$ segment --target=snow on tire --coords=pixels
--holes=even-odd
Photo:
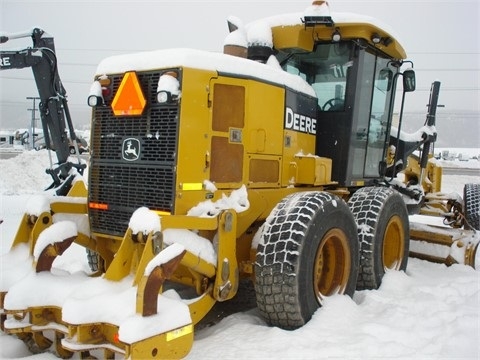
[[[355,192],[348,203],[357,224],[358,237],[360,249],[360,263],[357,284],[357,290],[372,289],[377,289],[380,285],[386,269],[405,270],[407,265],[409,249],[409,221],[406,206],[400,194],[390,188],[376,187],[366,187]]]
[[[464,228],[471,229],[480,230],[480,184],[469,183],[464,185],[464,210],[466,223]]]
[[[260,242],[258,246],[255,267],[255,289],[258,309],[269,324],[285,329],[294,329],[300,327],[309,321],[315,311],[320,307],[323,298],[335,294],[346,294],[350,296],[354,294],[358,267],[358,243],[356,239],[356,224],[346,203],[337,196],[324,192],[304,192],[292,194],[283,199],[272,211],[264,226]]]

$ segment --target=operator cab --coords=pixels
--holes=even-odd
[[[316,93],[318,100],[316,155],[333,159],[332,179],[345,186],[362,186],[383,177],[385,169],[385,159],[388,146],[392,114],[393,98],[395,94],[393,83],[394,76],[399,70],[399,62],[392,59],[360,39],[335,42],[319,42],[315,44],[313,51],[285,52],[279,51],[277,58],[285,71],[300,76],[312,86]]]

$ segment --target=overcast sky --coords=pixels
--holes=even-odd
[[[226,17],[235,15],[247,23],[262,17],[293,12],[301,12],[312,3],[308,0],[254,0],[183,1],[61,0],[56,1],[26,0],[0,0],[0,33],[13,33],[39,27],[54,36],[59,64],[59,72],[67,92],[74,123],[81,125],[88,123],[90,112],[86,100],[97,64],[104,58],[113,55],[163,48],[186,47],[214,51],[222,51],[223,41],[228,32]],[[352,12],[372,16],[389,25],[400,38],[409,58],[414,61],[419,91],[407,95],[406,111],[425,112],[431,82],[439,79],[442,83],[439,102],[447,107],[441,111],[480,111],[480,28],[480,0],[457,1],[431,0],[388,0],[354,1],[330,0],[330,9],[335,12]],[[30,69],[0,71],[0,128],[13,128],[29,126],[31,102],[26,97],[38,95]],[[0,46],[0,50],[30,46],[32,39],[9,41]]]

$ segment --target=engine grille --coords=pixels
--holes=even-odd
[[[89,175],[89,202],[108,204],[108,210],[90,209],[90,223],[92,231],[112,235],[123,236],[127,228],[132,213],[139,207],[146,206],[152,210],[173,211],[175,192],[175,171],[178,131],[179,105],[159,105],[154,101],[160,72],[137,74],[147,101],[147,107],[141,117],[115,117],[110,105],[94,108],[91,141],[92,154]],[[124,142],[132,139],[139,144],[139,157],[135,161],[127,160],[121,154],[125,151]],[[115,94],[122,79],[121,75],[113,77],[113,94]]]

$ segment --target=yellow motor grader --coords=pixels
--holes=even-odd
[[[356,289],[377,289],[387,269],[406,270],[409,254],[433,261],[480,266],[478,244],[480,185],[466,184],[464,198],[440,193],[442,171],[430,154],[436,137],[435,118],[440,82],[433,82],[426,123],[415,135],[400,131],[405,94],[415,89],[415,76],[403,48],[394,36],[370,17],[330,12],[325,1],[316,1],[302,13],[273,17],[245,25],[231,19],[223,54],[189,49],[170,49],[107,58],[99,64],[88,99],[92,112],[88,189],[79,173],[81,166],[70,166],[56,178],[57,195],[32,200],[21,222],[10,252],[1,263],[13,279],[2,279],[2,330],[22,338],[31,348],[40,351],[54,347],[60,357],[67,358],[78,352],[83,359],[101,351],[103,358],[181,358],[187,355],[194,340],[194,329],[217,302],[229,302],[237,293],[241,280],[253,282],[257,307],[269,325],[291,330],[305,325],[327,296],[338,294],[352,295]],[[85,247],[92,272],[71,274],[59,271],[54,262],[74,242]],[[441,217],[447,226],[437,227],[408,223],[412,213]],[[397,84],[402,90],[399,124],[392,125]],[[42,294],[31,292],[40,283]]]

